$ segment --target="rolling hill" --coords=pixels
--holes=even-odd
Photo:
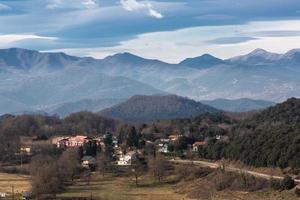
[[[209,105],[218,109],[226,111],[235,112],[246,112],[254,110],[259,110],[267,108],[276,104],[273,102],[261,100],[255,100],[244,98],[242,99],[236,99],[232,100],[226,99],[217,99],[209,101],[209,100],[204,101],[200,101],[204,104]]]
[[[100,112],[101,115],[112,118],[121,119],[125,121],[136,122],[149,122],[158,120],[171,119],[193,117],[205,113],[218,112],[218,110],[214,108],[195,101],[190,99],[181,97],[174,95],[161,96],[157,95],[147,96],[143,95],[139,95],[131,98],[127,101],[120,104],[104,110]]]

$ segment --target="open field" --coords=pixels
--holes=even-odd
[[[192,200],[188,198],[187,199],[186,195],[176,193],[174,186],[171,184],[166,183],[164,184],[155,184],[152,180],[150,181],[149,177],[144,177],[140,182],[140,184],[137,188],[134,183],[134,180],[129,177],[114,177],[110,175],[103,177],[97,173],[92,174],[92,180],[88,186],[86,180],[81,180],[74,185],[69,187],[67,191],[59,196],[62,197],[88,197],[92,196],[95,198],[99,198],[105,200],[167,200]]]
[[[233,191],[228,189],[217,192],[209,182],[205,178],[188,181],[172,182],[172,177],[166,178],[167,182],[160,184],[155,183],[151,177],[146,176],[141,179],[138,187],[135,186],[134,181],[131,177],[119,176],[118,177],[110,175],[103,177],[97,173],[93,173],[89,186],[86,180],[82,179],[78,180],[74,185],[69,187],[67,191],[57,196],[62,197],[93,197],[94,199],[109,200],[188,200],[208,200],[264,200],[298,200],[293,190],[278,192],[267,188],[253,192]]]
[[[11,193],[12,189],[12,186],[14,186],[14,192],[16,193],[20,193],[24,191],[28,191],[30,188],[29,177],[24,175],[0,173],[0,192]]]

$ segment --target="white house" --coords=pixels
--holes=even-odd
[[[159,143],[158,146],[158,152],[163,153],[169,153],[168,147],[168,143]]]
[[[7,193],[1,192],[0,194],[0,198],[6,198],[7,197]]]
[[[96,165],[96,159],[94,157],[90,156],[84,156],[81,161],[82,161],[82,166],[86,168],[90,168],[92,165],[92,167]]]
[[[117,160],[117,165],[122,166],[130,166],[133,160],[137,159],[137,153],[133,151],[129,152],[127,154],[123,155],[120,156],[118,162]]]

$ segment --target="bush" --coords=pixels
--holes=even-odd
[[[281,189],[281,185],[280,181],[277,180],[273,178],[270,180],[270,188],[277,191]]]
[[[216,177],[215,182],[215,187],[217,191],[220,191],[230,187],[231,190],[248,191],[256,191],[267,187],[268,186],[268,182],[266,180],[254,177],[254,176],[243,173],[238,174],[229,172],[221,173],[219,172]]]
[[[293,189],[295,187],[295,183],[293,179],[289,176],[286,175],[282,181],[281,184],[282,189],[287,190]]]

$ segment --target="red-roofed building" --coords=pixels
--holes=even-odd
[[[205,141],[196,141],[193,145],[193,150],[194,152],[198,152],[199,148],[199,147],[204,146],[208,143]]]

